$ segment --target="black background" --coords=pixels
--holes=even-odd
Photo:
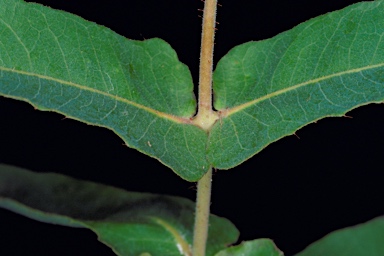
[[[297,136],[289,136],[269,146],[262,152],[234,169],[216,172],[213,178],[212,213],[231,219],[241,232],[240,241],[264,237],[272,238],[281,250],[290,255],[304,249],[306,245],[320,238],[333,230],[367,221],[384,213],[384,176],[382,158],[384,151],[384,104],[361,107],[348,113],[352,118],[329,118],[307,126],[297,132]],[[28,104],[0,97],[0,162],[43,172],[49,171],[120,187],[127,190],[177,195],[195,200],[194,184],[182,180],[175,174],[156,160],[123,146],[123,142],[111,131],[67,119],[58,114],[36,111]],[[141,40],[158,36],[170,43],[177,52],[181,61],[190,67],[195,84],[197,84],[201,20],[198,16],[204,4],[199,0],[155,0],[109,1],[40,0],[39,2],[57,9],[62,9],[108,27],[128,38]],[[341,8],[358,1],[266,1],[227,0],[218,2],[223,5],[218,10],[215,58],[215,63],[233,47],[244,42],[269,38],[313,17]],[[98,242],[91,231],[57,226],[39,223],[0,209],[0,255],[114,255],[110,249]]]

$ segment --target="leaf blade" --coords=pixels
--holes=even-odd
[[[321,239],[308,246],[308,247],[296,255],[299,256],[314,256],[319,255],[340,256],[344,255],[357,256],[369,255],[376,256],[383,255],[384,251],[384,217],[380,217],[365,223],[332,232]]]
[[[216,256],[237,256],[235,255],[244,256],[283,256],[283,254],[276,246],[273,242],[272,240],[263,238],[264,239],[257,239],[255,240],[242,242],[240,245],[234,246],[223,250],[216,254]]]
[[[90,182],[76,180],[62,175],[51,173],[33,173],[20,168],[0,164],[0,207],[4,208],[42,222],[73,227],[81,227],[90,229],[98,235],[100,241],[108,245],[119,255],[138,255],[146,252],[152,255],[181,255],[189,255],[190,251],[189,245],[192,244],[192,237],[194,218],[194,203],[186,199],[176,197],[142,193],[130,192],[115,188]],[[235,242],[238,236],[238,230],[226,219],[211,215],[211,223],[207,251],[207,255],[211,255],[224,248],[229,244]]]
[[[0,21],[0,33],[2,40],[0,47],[0,95],[29,102],[37,109],[57,112],[74,119],[90,124],[105,127],[112,130],[120,136],[127,145],[155,158],[171,168],[184,179],[195,182],[209,169],[205,156],[206,133],[190,123],[190,118],[194,115],[196,106],[191,75],[187,67],[179,61],[175,52],[167,43],[160,39],[141,41],[128,40],[106,28],[84,20],[74,15],[48,8],[41,5],[10,0],[1,0]]]
[[[214,74],[215,108],[221,112],[221,118],[210,133],[208,155],[215,168],[228,169],[244,161],[278,139],[293,134],[299,129],[308,124],[328,116],[342,116],[351,109],[371,103],[380,103],[384,101],[383,76],[384,57],[381,50],[384,46],[381,36],[384,32],[384,23],[381,17],[384,6],[382,1],[356,4],[339,11],[318,17],[300,25],[271,39],[258,42],[251,42],[235,47],[220,61]]]

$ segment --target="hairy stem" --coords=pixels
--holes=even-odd
[[[217,0],[205,0],[203,19],[202,32],[201,50],[200,55],[199,86],[198,105],[198,112],[196,117],[194,120],[195,124],[208,131],[214,123],[218,118],[217,113],[212,110],[212,69],[213,59],[214,39],[216,19],[216,10]]]
[[[205,2],[203,19],[202,32],[201,50],[200,57],[200,61],[199,94],[199,107],[198,109],[200,115],[206,111],[208,115],[212,110],[212,96],[211,92],[212,76],[212,70],[214,38],[215,25],[216,15],[216,8],[217,0],[206,0]]]
[[[199,126],[203,129],[208,132],[209,130],[219,117],[212,109],[212,71],[213,57],[214,39],[216,19],[216,12],[217,0],[205,0],[203,20],[201,50],[200,59],[199,94],[198,114],[194,120],[195,124]],[[207,173],[198,181],[197,190],[197,195],[194,232],[193,251],[193,256],[205,256],[206,246],[208,235],[209,218],[210,210],[211,190],[212,168],[210,167]]]
[[[208,236],[209,217],[210,211],[211,186],[212,180],[212,168],[210,168],[206,174],[199,180],[197,190],[197,198],[195,216],[194,238],[193,245],[193,256],[205,256],[206,244]]]

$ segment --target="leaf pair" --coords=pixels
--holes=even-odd
[[[191,75],[186,66],[179,62],[173,49],[161,39],[138,41],[128,40],[106,28],[84,20],[76,16],[39,5],[16,0],[0,0],[0,95],[29,102],[39,110],[54,111],[83,122],[111,129],[122,138],[127,145],[155,158],[168,166],[184,179],[195,182],[211,167],[226,169],[236,166],[278,139],[291,134],[307,124],[327,116],[341,116],[353,108],[366,104],[383,102],[384,44],[382,38],[384,32],[383,1],[361,3],[315,18],[273,38],[258,42],[250,42],[234,48],[219,62],[214,73],[214,106],[220,117],[210,131],[206,132],[192,123],[196,108]]]

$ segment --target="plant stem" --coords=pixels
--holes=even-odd
[[[216,14],[217,0],[205,0],[202,30],[202,35],[200,59],[199,92],[198,114],[194,120],[195,124],[199,126],[203,129],[208,132],[209,130],[218,118],[217,113],[212,110],[212,71],[213,57],[214,39],[216,19]],[[198,181],[197,190],[196,210],[195,215],[194,239],[193,244],[193,256],[205,256],[206,246],[208,235],[209,217],[210,211],[212,168],[211,166],[207,173]]]
[[[205,2],[203,19],[202,32],[201,50],[200,57],[200,61],[199,94],[199,114],[206,112],[210,113],[212,110],[212,96],[211,92],[212,76],[212,66],[213,58],[214,38],[215,27],[216,13],[216,8],[217,0],[206,0]]]
[[[217,113],[212,110],[212,73],[213,59],[214,39],[216,19],[216,12],[217,0],[205,0],[203,19],[202,30],[201,50],[200,54],[199,87],[198,113],[194,120],[195,124],[207,131],[210,129],[213,124],[218,118]]]
[[[210,211],[211,186],[212,180],[212,168],[209,168],[208,172],[198,181],[197,192],[197,198],[195,214],[194,240],[193,243],[193,256],[205,256],[206,244],[208,236],[209,217]]]

